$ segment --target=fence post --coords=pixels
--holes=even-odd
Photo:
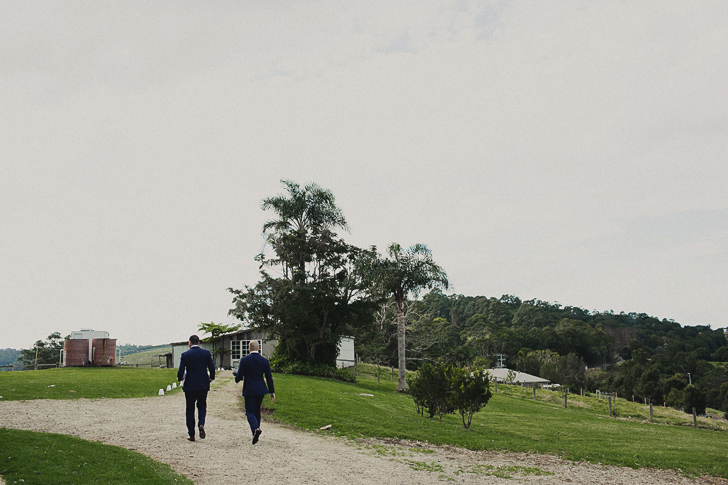
[[[534,384],[533,387],[533,398],[535,401],[536,397],[536,384]]]
[[[653,420],[653,408],[651,400],[649,403],[649,411],[650,421],[652,424]]]
[[[612,398],[611,393],[608,397],[609,413],[609,417],[612,417]]]
[[[692,409],[693,418],[694,422],[694,428],[697,428],[697,425],[696,410],[694,406]]]
[[[567,406],[567,400],[568,392],[565,388],[564,393],[564,407],[566,410]]]
[[[499,392],[498,391],[498,382],[496,378],[495,383],[495,393]]]

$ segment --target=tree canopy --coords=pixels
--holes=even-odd
[[[264,224],[263,230],[275,256],[268,260],[263,253],[256,258],[260,261],[260,282],[241,290],[229,289],[234,295],[234,307],[228,312],[250,327],[262,329],[278,339],[274,361],[293,361],[334,366],[341,337],[353,332],[355,328],[371,323],[375,306],[371,291],[369,274],[375,255],[375,249],[361,249],[348,244],[336,234],[335,229],[346,229],[346,221],[331,192],[312,183],[302,187],[290,181],[282,181],[287,194],[265,199],[262,208],[273,212],[275,217]]]

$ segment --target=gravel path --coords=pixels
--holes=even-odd
[[[220,373],[208,397],[207,439],[187,442],[184,420],[184,397],[182,393],[138,399],[56,400],[12,401],[0,402],[2,427],[67,434],[135,450],[168,464],[198,484],[237,484],[253,474],[257,484],[325,484],[329,483],[360,484],[378,483],[393,484],[425,484],[453,481],[457,483],[535,483],[552,484],[568,482],[584,484],[728,484],[728,480],[704,477],[693,481],[670,471],[610,467],[565,461],[551,456],[468,451],[456,448],[428,446],[418,443],[366,440],[355,441],[291,429],[285,426],[264,423],[261,441],[254,447],[250,442],[250,433],[239,398],[240,386],[235,384],[229,371]]]

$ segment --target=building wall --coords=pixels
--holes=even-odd
[[[223,336],[215,342],[215,349],[220,349],[221,345],[226,351],[222,358],[222,365],[218,356],[215,360],[216,367],[231,368],[235,369],[239,364],[239,359],[230,354],[233,347],[232,341],[241,341],[241,346],[245,347],[247,341],[253,340],[257,340],[261,341],[261,354],[265,357],[270,359],[278,342],[276,339],[267,340],[267,333],[254,330],[245,330],[235,333]],[[337,365],[339,368],[353,365],[355,360],[354,343],[354,339],[349,337],[343,337],[339,345],[339,359],[337,359]],[[173,360],[175,368],[179,368],[180,361],[182,353],[189,349],[188,342],[172,343],[173,355]],[[208,350],[213,351],[213,346],[211,342],[201,342],[200,347]],[[247,348],[245,348],[245,352],[240,352],[244,355],[247,354]]]
[[[72,338],[64,340],[64,349],[62,355],[62,366],[116,366],[116,339],[103,338],[89,339]]]
[[[343,337],[339,343],[339,352],[337,360],[337,367],[342,368],[352,366],[355,364],[355,354],[354,339],[350,337]]]
[[[176,343],[172,343],[172,350],[173,356],[174,368],[179,368],[182,353],[189,350],[188,342],[178,342]],[[201,342],[200,347],[208,350],[212,350],[210,343]]]

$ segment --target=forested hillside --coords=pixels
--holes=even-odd
[[[0,366],[18,366],[17,361],[20,356],[20,351],[13,349],[8,348],[4,349],[0,349]],[[0,370],[13,370],[9,367],[2,367]]]
[[[498,298],[481,296],[445,295],[437,290],[408,305],[408,368],[416,368],[419,362],[440,359],[462,365],[478,364],[493,365],[502,356],[506,367],[540,376],[573,388],[594,391],[616,392],[619,396],[691,409],[695,406],[700,413],[707,407],[728,411],[728,343],[722,329],[712,329],[708,326],[684,327],[675,321],[656,318],[643,313],[591,312],[582,308],[535,300],[523,301],[509,294]],[[384,364],[396,362],[396,329],[390,305],[382,308],[375,329],[359,336],[358,352],[363,359]]]

